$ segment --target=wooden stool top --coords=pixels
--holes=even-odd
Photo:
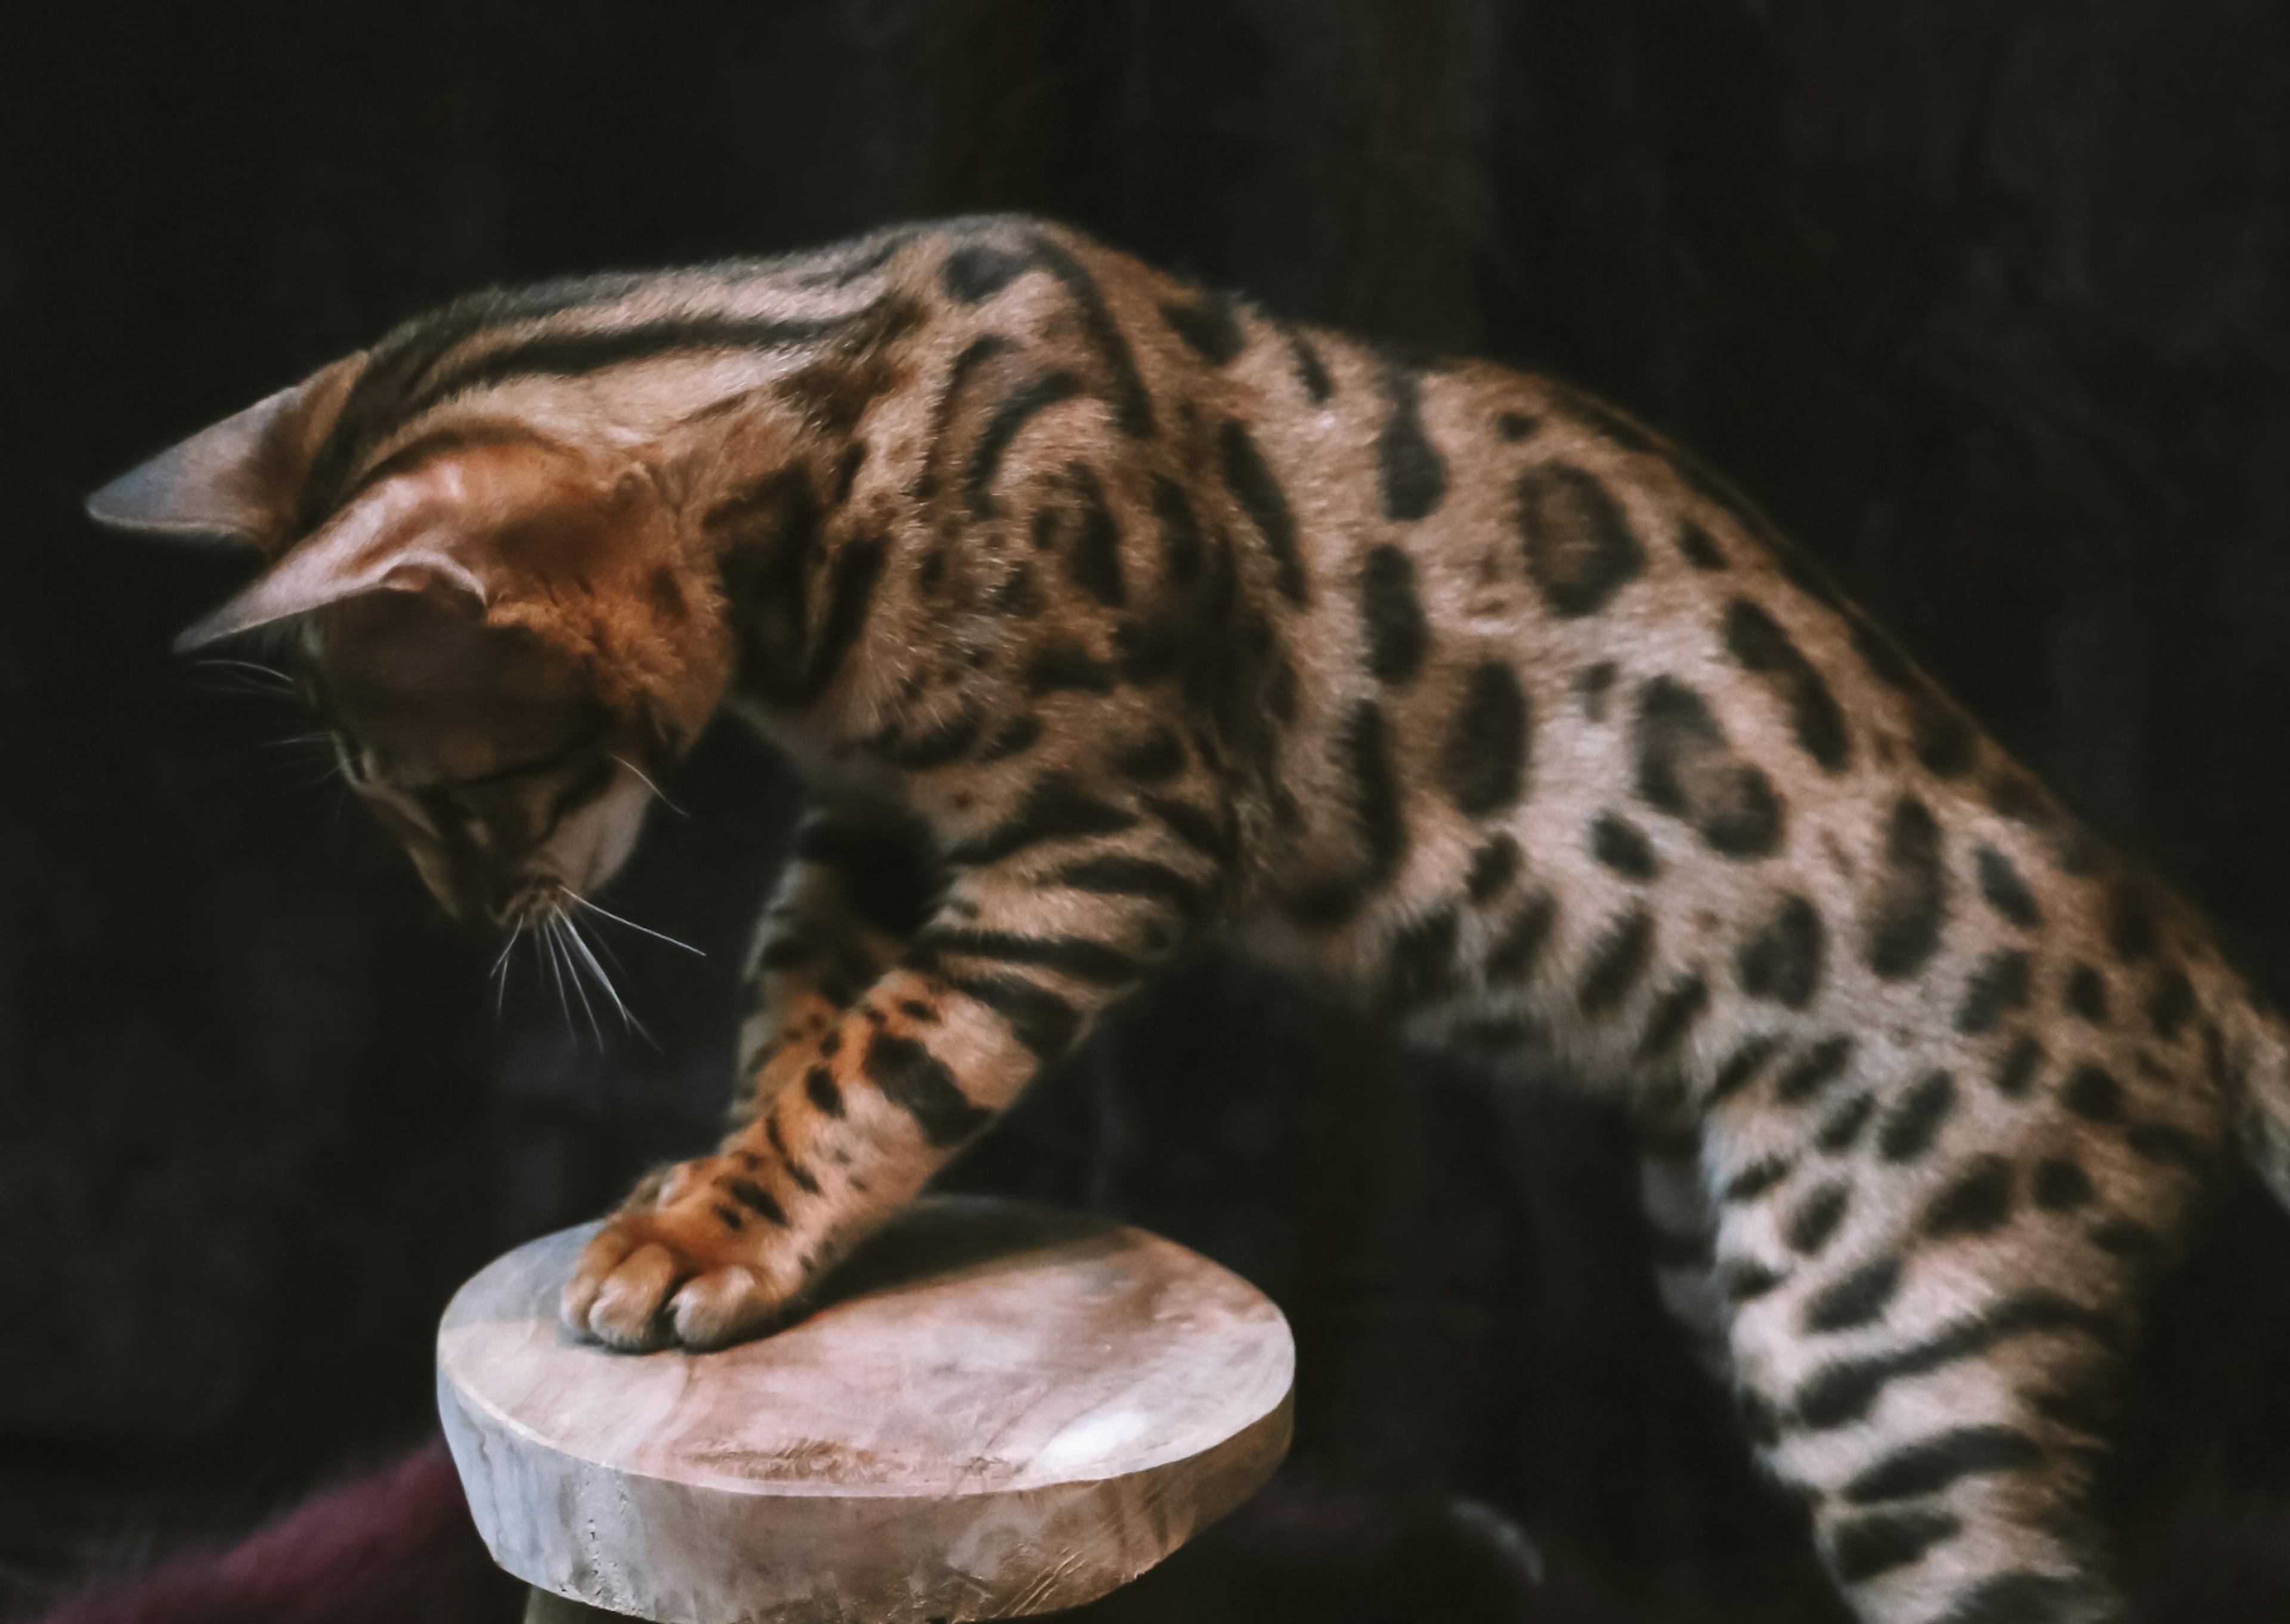
[[[478,1528],[497,1563],[537,1588],[618,1612],[677,1624],[882,1624],[1016,1616],[1075,1606],[1134,1578],[1256,1490],[1289,1443],[1293,1346],[1280,1313],[1249,1284],[1193,1252],[1134,1228],[1009,1202],[937,1197],[903,1212],[835,1273],[818,1308],[778,1334],[717,1353],[614,1354],[559,1330],[556,1293],[594,1226],[557,1233],[503,1256],[460,1289],[440,1326],[437,1361],[440,1412]]]

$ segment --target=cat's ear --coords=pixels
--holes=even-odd
[[[546,569],[548,540],[575,534],[597,523],[597,495],[569,460],[528,444],[482,443],[429,458],[370,487],[320,527],[298,541],[237,595],[181,634],[174,644],[179,652],[363,594],[388,590],[452,592],[484,607],[520,579]]]
[[[86,510],[96,522],[119,529],[178,535],[222,537],[268,548],[288,534],[311,465],[368,359],[363,350],[329,365],[309,377],[207,428],[116,479],[86,499]]]

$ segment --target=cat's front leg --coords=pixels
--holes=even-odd
[[[765,1064],[790,1037],[821,1035],[900,957],[927,916],[943,878],[929,857],[923,831],[872,809],[829,805],[813,808],[797,825],[783,875],[757,932],[749,972],[751,995],[739,1044],[738,1079],[729,1116],[734,1127],[754,1117],[766,1101],[758,1092],[768,1077]]]
[[[1176,821],[1106,801],[1091,834],[1064,832],[1081,820],[1021,821],[955,855],[947,885],[900,960],[826,1026],[787,1032],[758,1068],[756,1112],[713,1156],[675,1168],[651,1196],[615,1214],[582,1255],[563,1298],[567,1325],[619,1348],[716,1347],[762,1329],[804,1295],[831,1260],[907,1200],[998,1114],[1042,1068],[1077,1044],[1096,1018],[1207,919],[1222,888],[1218,820],[1205,814]]]

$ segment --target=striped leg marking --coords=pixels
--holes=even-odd
[[[998,839],[991,860],[957,867],[899,958],[825,1022],[789,1022],[758,1068],[752,1114],[714,1155],[677,1168],[649,1202],[623,1208],[589,1245],[565,1289],[562,1310],[568,1327],[619,1348],[714,1347],[763,1330],[800,1300],[832,1260],[919,1189],[942,1164],[989,1125],[1040,1070],[1079,1043],[1100,1012],[1176,951],[1206,916],[1216,875],[1202,851],[1168,821],[1127,812],[1073,832],[1062,825]]]

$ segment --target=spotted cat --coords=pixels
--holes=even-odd
[[[299,616],[299,649],[348,774],[450,911],[528,929],[586,903],[630,851],[657,779],[726,706],[791,756],[818,796],[760,932],[735,1122],[720,1151],[648,1180],[589,1246],[563,1300],[569,1326],[618,1348],[712,1347],[766,1326],[1157,965],[1213,931],[1373,1006],[1415,1037],[1502,1068],[1555,1052],[1639,1115],[1667,1292],[1735,1392],[1763,1461],[1810,1503],[1828,1569],[1865,1620],[2090,1620],[2119,1617],[2085,1498],[2148,1285],[2230,1144],[2290,1196],[2290,1048],[2187,908],[2087,835],[1715,476],[1633,420],[1545,377],[1394,352],[1191,287],[1055,225],[998,217],[897,229],[791,258],[482,293],[415,321],[156,460],[91,499],[105,523],[238,537],[264,556],[254,583],[185,636],[188,646]]]

